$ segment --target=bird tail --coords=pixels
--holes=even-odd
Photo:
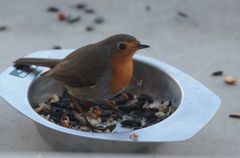
[[[54,59],[38,58],[19,58],[21,59],[17,59],[14,63],[14,64],[19,65],[31,65],[42,66],[52,68],[56,66],[61,60],[59,59]]]

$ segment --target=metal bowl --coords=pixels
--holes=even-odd
[[[190,138],[203,128],[216,112],[220,105],[220,99],[213,93],[201,84],[182,72],[166,64],[154,59],[140,55],[134,55],[134,79],[142,80],[146,86],[143,90],[153,95],[156,103],[165,100],[172,100],[175,112],[164,120],[154,125],[134,131],[129,131],[109,133],[102,133],[84,132],[66,128],[52,123],[39,116],[32,108],[40,103],[45,101],[54,94],[60,95],[64,89],[61,84],[52,79],[40,75],[47,68],[39,67],[33,67],[26,72],[11,67],[4,71],[0,76],[0,95],[15,108],[34,121],[42,137],[51,145],[56,149],[61,150],[72,150],[106,152],[145,152],[157,148],[159,143],[163,142],[182,141]],[[62,58],[74,50],[51,50],[32,53],[28,57],[57,58]],[[129,137],[133,132],[139,135],[138,141],[134,142]]]

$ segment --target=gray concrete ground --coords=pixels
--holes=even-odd
[[[183,1],[173,0],[154,0],[148,1],[140,0],[136,1],[132,0],[127,1],[107,0],[96,1],[92,0],[86,1],[89,6],[96,9],[98,15],[104,16],[106,20],[104,24],[98,25],[94,31],[90,32],[85,32],[85,27],[92,22],[94,15],[85,15],[79,23],[69,25],[63,22],[58,22],[54,14],[46,12],[46,8],[52,5],[60,7],[74,14],[78,14],[83,15],[83,13],[74,9],[73,5],[80,1],[72,1],[57,0],[47,1],[37,0],[33,1],[29,0],[12,0],[10,1],[0,0],[0,25],[7,25],[10,29],[0,32],[0,71],[2,71],[12,64],[14,60],[35,51],[49,49],[54,45],[60,45],[64,48],[77,48],[89,43],[97,41],[116,33],[129,33],[135,36],[142,41],[151,45],[151,49],[141,51],[140,53],[153,57],[174,66],[192,76],[220,96],[222,100],[222,106],[210,123],[194,137],[188,141],[172,143],[165,143],[160,145],[157,154],[152,154],[152,158],[158,155],[175,156],[217,156],[240,156],[240,120],[227,118],[230,113],[240,114],[240,93],[239,84],[232,86],[225,85],[223,81],[223,77],[211,77],[210,73],[216,70],[223,70],[225,75],[229,74],[235,76],[240,81],[240,12],[240,1],[236,0],[205,0],[199,1],[187,0]],[[14,151],[43,153],[54,150],[43,141],[39,135],[32,121],[17,112],[12,108],[2,99],[0,99],[0,152],[10,152]],[[179,11],[186,13],[189,17],[182,17],[176,14]],[[152,7],[148,13],[145,9],[146,4]]]

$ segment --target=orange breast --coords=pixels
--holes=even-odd
[[[117,93],[124,89],[126,87],[127,87],[131,80],[133,71],[133,62],[131,57],[127,57],[121,58],[122,57],[117,57],[111,60],[112,68],[113,72],[112,73],[112,79],[110,81],[110,89],[113,94]]]

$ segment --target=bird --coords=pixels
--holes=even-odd
[[[78,99],[93,101],[97,101],[111,98],[122,92],[129,84],[132,79],[133,73],[133,56],[137,50],[147,48],[151,46],[143,44],[133,36],[128,34],[116,34],[95,43],[87,45],[75,50],[68,55],[62,59],[31,58],[21,58],[17,59],[14,63],[16,65],[33,65],[46,67],[50,68],[46,75],[53,78],[63,84],[69,94],[74,97]]]

